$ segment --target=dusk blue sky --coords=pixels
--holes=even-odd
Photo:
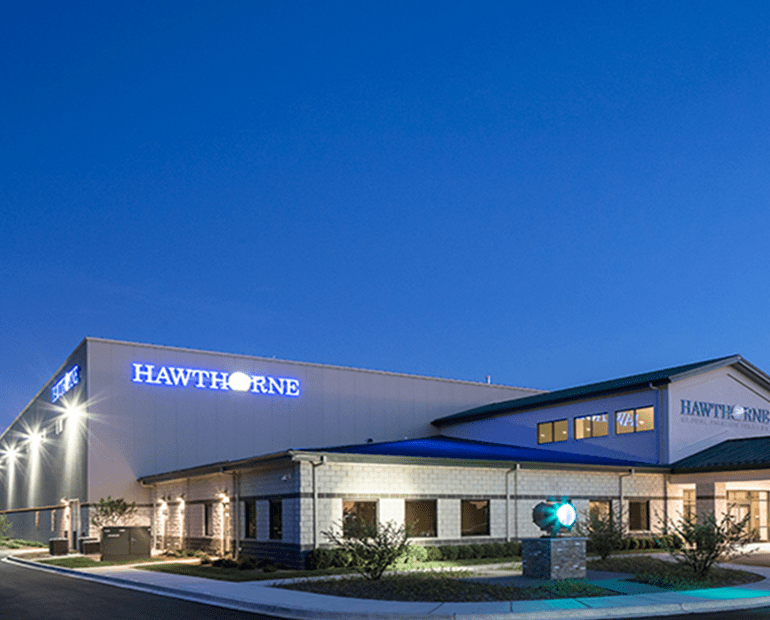
[[[736,353],[770,372],[770,279],[767,274],[770,215],[770,2],[752,2],[220,2],[125,2],[7,3],[0,21],[0,334],[0,431],[8,425],[86,335],[107,338],[470,380],[551,390]]]

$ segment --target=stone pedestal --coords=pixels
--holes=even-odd
[[[572,537],[543,537],[541,538],[522,539],[523,576],[530,578],[555,579],[582,578],[586,577],[586,538]]]

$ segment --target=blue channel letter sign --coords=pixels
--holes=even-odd
[[[298,397],[301,393],[299,379],[291,377],[276,377],[265,375],[251,375],[238,371],[230,373],[221,371],[171,366],[157,366],[150,364],[135,362],[132,366],[132,382],[153,385],[185,388],[190,387],[201,389],[224,391],[249,392],[255,394],[263,394],[284,397]]]

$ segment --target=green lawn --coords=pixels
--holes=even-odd
[[[168,561],[163,557],[157,557],[126,560],[101,561],[85,556],[64,556],[60,557],[42,560],[37,560],[38,562],[51,565],[67,568],[85,568],[142,563],[151,562],[159,562]]]
[[[5,548],[12,549],[16,549],[32,547],[37,548],[43,547],[47,547],[46,544],[34,541],[30,541],[21,539],[16,539],[4,538],[0,537],[0,547]]]
[[[147,570],[229,581],[252,581],[259,580],[292,579],[330,575],[356,574],[352,568],[332,568],[321,570],[282,570],[274,572],[262,572],[262,570],[241,570],[237,568],[216,568],[209,565],[195,565],[174,563],[170,564],[141,567],[143,570]],[[506,558],[491,558],[425,562],[410,564],[399,564],[392,569],[399,572],[420,569],[432,569],[473,566],[491,564],[508,564],[519,567],[521,563],[521,557],[514,556]]]

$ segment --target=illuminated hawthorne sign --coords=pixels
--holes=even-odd
[[[79,383],[80,379],[79,373],[81,369],[76,365],[69,370],[51,389],[52,395],[52,403],[54,403],[62,396]]]
[[[151,364],[137,363],[132,363],[133,371],[132,382],[159,385],[182,387],[193,387],[201,389],[247,392],[288,397],[295,397],[300,396],[300,381],[295,378],[260,375],[248,375],[240,371],[231,373],[210,370],[164,366],[157,367]]]
[[[753,408],[706,402],[686,400],[682,399],[680,414],[683,415],[706,417],[717,419],[728,419],[736,421],[763,423],[765,424],[770,423],[770,410]]]

